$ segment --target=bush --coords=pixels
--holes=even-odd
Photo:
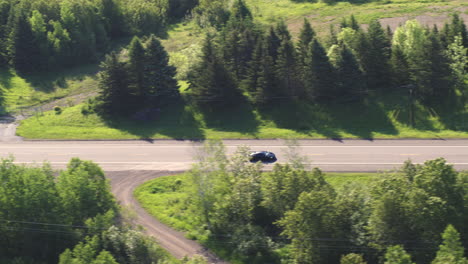
[[[62,108],[59,106],[54,106],[53,110],[54,110],[56,115],[58,115],[62,113]]]

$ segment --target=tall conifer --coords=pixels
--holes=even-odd
[[[129,85],[128,70],[125,63],[119,61],[117,54],[113,52],[109,55],[107,55],[105,61],[101,64],[102,70],[98,76],[98,86],[100,90],[98,98],[101,103],[99,107],[98,111],[105,114],[114,115],[126,114],[129,113],[131,108],[129,100],[131,98],[131,94],[129,90]]]
[[[321,101],[325,101],[331,99],[336,92],[336,76],[335,71],[327,55],[325,50],[321,44],[315,38],[309,46],[308,56],[306,62],[306,70],[304,80],[306,90],[310,98],[314,100]]]
[[[266,42],[268,51],[268,55],[272,57],[274,61],[276,61],[278,54],[278,50],[281,44],[281,40],[280,39],[276,33],[274,27],[270,27],[268,33],[266,37]]]
[[[23,10],[14,7],[11,11],[15,13],[11,15],[13,16],[12,27],[8,42],[8,51],[11,64],[15,70],[22,74],[26,73],[30,73],[36,70],[34,66],[38,64],[37,57],[38,47],[34,45],[34,38],[32,30],[29,22],[27,17],[23,14]]]
[[[191,92],[194,99],[198,104],[206,106],[219,106],[237,102],[240,94],[233,79],[216,52],[213,42],[213,37],[208,35],[205,39],[202,48],[202,52],[200,62],[194,66],[192,70],[189,74],[189,80]]]
[[[297,47],[298,61],[300,64],[301,69],[303,69],[304,68],[310,43],[311,43],[316,34],[315,33],[311,26],[310,22],[306,19],[304,17],[304,23],[302,28],[299,34],[299,38],[297,43]]]
[[[170,65],[169,64],[169,58],[167,53],[156,36],[151,35],[147,41],[145,47],[144,85],[145,91],[145,100],[148,106],[158,106],[169,101],[168,100],[177,98],[179,94],[177,81],[175,80],[176,68]]]
[[[276,71],[275,71],[278,81],[277,93],[279,97],[290,98],[295,97],[302,94],[298,90],[298,75],[296,58],[295,49],[293,43],[290,39],[286,38],[282,40],[281,45],[278,50],[278,56],[276,62]]]
[[[370,22],[368,32],[367,34],[369,43],[368,57],[367,60],[368,65],[365,67],[368,83],[371,89],[383,87],[389,85],[390,76],[389,72],[390,68],[389,62],[391,51],[391,43],[381,25],[378,20],[374,20]]]
[[[145,50],[139,38],[135,36],[132,40],[128,49],[129,57],[129,76],[131,83],[131,88],[136,96],[142,101],[145,93],[144,72],[145,74]]]
[[[339,81],[338,92],[335,96],[340,99],[347,100],[355,99],[363,97],[366,91],[365,79],[356,59],[356,58],[350,49],[345,45],[341,49],[340,57],[337,62],[338,80]]]

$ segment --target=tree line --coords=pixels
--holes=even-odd
[[[191,171],[190,184],[194,186],[187,201],[208,233],[213,244],[220,243],[228,246],[232,253],[243,257],[249,263],[377,263],[468,263],[463,251],[468,245],[466,225],[468,203],[467,174],[458,172],[442,158],[427,161],[422,165],[416,165],[407,160],[399,171],[382,174],[368,186],[349,184],[337,189],[328,183],[319,169],[306,170],[305,159],[298,154],[296,147],[290,147],[288,154],[290,160],[286,165],[276,164],[271,172],[261,172],[261,165],[248,162],[248,148],[241,148],[228,160],[222,143],[208,142],[198,154],[197,163]]]
[[[264,107],[280,100],[293,101],[299,100],[314,104],[325,104],[334,102],[363,101],[371,95],[383,96],[395,92],[409,96],[412,105],[417,101],[427,106],[447,106],[463,112],[467,95],[468,34],[464,22],[456,13],[442,29],[424,27],[414,20],[408,21],[394,31],[383,28],[377,20],[371,21],[365,31],[353,16],[342,20],[338,32],[332,26],[327,41],[320,40],[306,18],[297,40],[295,43],[284,21],[280,21],[267,29],[256,23],[250,10],[242,0],[235,0],[222,26],[214,32],[207,34],[201,48],[200,58],[189,70],[187,77],[189,84],[187,100],[202,107],[215,108],[241,104],[246,101],[258,107]],[[97,101],[102,103],[99,112],[120,115],[119,107],[128,113],[137,113],[143,109],[159,108],[170,99],[169,94],[176,95],[175,68],[168,65],[167,54],[159,43],[160,55],[144,60],[141,49],[134,40],[128,48],[128,60],[107,58],[99,78],[101,94]],[[162,69],[154,79],[148,79],[148,68],[157,65]],[[193,12],[204,6],[202,1]],[[121,61],[121,66],[113,67],[117,61]],[[145,110],[147,115],[151,115],[150,110]],[[141,93],[148,88],[151,92]],[[155,42],[159,42],[156,38],[150,37]],[[204,8],[203,14],[210,11]],[[153,100],[159,97],[164,100]]]
[[[0,66],[5,67],[12,66],[19,74],[26,74],[63,68],[97,61],[101,56],[109,51],[111,41],[125,36],[155,33],[162,34],[166,28],[167,24],[183,17],[195,5],[195,1],[189,0],[184,1],[166,0],[155,1],[139,0],[82,0],[78,1],[70,0],[54,0],[50,1],[36,0],[0,0]]]
[[[466,78],[468,38],[467,30],[463,21],[457,14],[453,15],[450,23],[446,23],[442,29],[424,27],[414,20],[409,21],[392,32],[389,28],[384,29],[378,21],[372,20],[365,31],[353,16],[341,22],[338,32],[332,27],[328,38],[325,42],[319,40],[309,22],[305,19],[296,44],[292,39],[291,35],[283,20],[266,30],[255,22],[250,11],[242,0],[236,0],[232,8],[230,15],[224,27],[214,34],[207,35],[202,47],[200,62],[194,66],[188,78],[193,99],[202,105],[237,103],[246,97],[256,105],[266,105],[276,100],[291,100],[300,99],[315,103],[324,103],[335,101],[364,100],[369,94],[384,93],[399,90],[403,93],[412,93],[416,99],[426,104],[436,104],[440,98],[447,98],[446,104],[464,106],[465,98],[460,102],[456,95],[461,91],[464,95],[467,89]]]
[[[155,35],[151,35],[143,43],[138,37],[134,37],[128,48],[128,60],[124,60],[119,57],[117,53],[112,53],[106,57],[105,61],[101,64],[102,70],[99,74],[99,81],[100,95],[95,99],[91,99],[84,107],[82,112],[86,114],[94,111],[109,116],[123,115],[125,116],[131,114],[138,119],[146,120],[153,117],[158,114],[159,107],[172,103],[180,96],[177,82],[175,78],[176,71],[175,67],[169,65],[169,58],[167,53]]]
[[[14,164],[12,159],[1,159],[0,168],[0,224],[0,262],[5,263],[30,264],[37,263],[84,264],[104,264],[179,263],[171,260],[165,252],[150,239],[123,222],[119,207],[110,190],[110,185],[100,167],[95,163],[74,158],[69,162],[66,169],[59,172],[54,171],[48,163],[38,167],[29,167]],[[194,260],[194,263],[205,263],[201,260]],[[188,260],[180,263],[193,263]]]

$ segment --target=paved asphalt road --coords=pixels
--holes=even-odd
[[[0,157],[8,157],[11,153],[15,158],[16,163],[39,163],[47,161],[57,168],[63,168],[72,156],[95,161],[101,165],[105,171],[141,170],[168,171],[181,171],[189,168],[196,150],[200,143],[188,141],[164,140],[151,142],[141,141],[34,141],[12,142],[0,142]],[[460,170],[468,170],[468,140],[345,140],[341,141],[329,140],[299,140],[301,153],[307,157],[311,166],[320,168],[325,171],[376,171],[393,169],[400,166],[405,160],[410,159],[416,163],[421,163],[427,160],[439,157],[443,157],[456,168]],[[252,150],[268,150],[276,153],[279,162],[285,162],[284,150],[286,149],[284,141],[280,140],[224,140],[229,154],[233,153],[238,146],[246,145]],[[270,169],[273,165],[266,165],[265,169]]]

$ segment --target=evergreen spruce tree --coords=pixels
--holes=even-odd
[[[362,30],[361,29],[360,26],[358,22],[354,16],[355,15],[351,15],[350,18],[349,27],[350,27],[355,30],[358,31]]]
[[[254,51],[252,55],[252,58],[248,65],[246,77],[242,82],[241,86],[252,95],[256,90],[259,77],[260,79],[260,74],[262,70],[262,59],[264,55],[263,52],[263,46],[264,42],[262,40],[258,40]]]
[[[102,70],[98,75],[98,79],[99,81],[98,86],[100,90],[98,98],[100,102],[97,111],[103,114],[118,116],[116,115],[127,114],[132,110],[129,104],[129,99],[131,96],[129,89],[129,83],[128,70],[125,63],[120,62],[116,53],[107,54],[105,61],[101,64]]]
[[[361,30],[360,26],[358,22],[354,16],[355,15],[351,15],[350,17],[350,21],[348,22],[349,21],[345,18],[343,18],[340,24],[340,27],[343,28],[350,28],[356,31],[360,31]]]
[[[156,36],[151,35],[147,41],[145,47],[145,58],[143,82],[145,91],[143,95],[146,107],[159,107],[164,103],[168,103],[168,100],[178,99],[179,94],[178,85],[175,79],[176,72],[176,68],[169,65],[169,58],[167,53]]]
[[[448,98],[453,92],[454,84],[450,75],[450,65],[448,57],[446,55],[446,51],[440,39],[439,35],[436,30],[429,34],[428,45],[428,49],[427,54],[429,54],[430,68],[430,88],[429,86],[430,94],[430,100],[434,103],[440,103],[440,98]]]
[[[130,87],[133,93],[138,97],[140,101],[144,100],[145,90],[145,81],[144,77],[146,60],[145,55],[145,49],[142,44],[139,38],[135,36],[132,40],[130,44],[128,49],[129,59],[129,76],[131,84]]]
[[[275,61],[276,61],[278,54],[278,50],[281,45],[281,41],[277,34],[276,33],[274,28],[272,27],[270,27],[269,31],[266,37],[267,48],[268,50],[268,55]]]
[[[389,70],[390,72],[390,65],[389,63],[391,51],[391,45],[390,40],[386,34],[378,20],[374,20],[370,22],[367,35],[368,36],[369,46],[367,62],[365,69],[368,82],[369,88],[374,89],[384,87],[389,85],[390,77]]]
[[[299,39],[297,45],[297,61],[298,65],[297,65],[299,72],[299,77],[302,83],[304,79],[306,74],[307,69],[306,68],[306,61],[308,56],[309,46],[315,36],[315,33],[310,24],[308,20],[304,18],[304,23],[302,28],[299,34]],[[304,85],[304,83],[301,84]]]
[[[202,52],[200,62],[194,66],[188,77],[190,85],[191,93],[194,99],[198,104],[206,106],[218,106],[229,104],[236,103],[240,97],[240,93],[237,88],[233,79],[217,54],[213,42],[213,37],[208,35],[205,39],[202,48]]]
[[[329,59],[323,46],[319,42],[315,38],[309,46],[308,56],[306,62],[306,70],[304,78],[305,88],[310,99],[319,101],[325,101],[331,99],[336,93],[336,81],[334,68]]]
[[[402,47],[399,45],[392,45],[392,52],[390,61],[391,69],[391,74],[392,84],[397,87],[410,84],[410,78],[408,61],[406,56],[403,51]]]
[[[446,23],[443,28],[441,34],[442,34],[441,38],[445,46],[452,44],[456,36],[461,36],[462,40],[462,43],[464,47],[468,48],[468,31],[464,22],[460,17],[458,14],[453,14],[452,17],[451,23]]]
[[[230,16],[230,18],[236,17],[235,18],[240,20],[249,19],[253,19],[250,9],[247,6],[243,0],[235,0],[231,9]]]
[[[304,64],[306,59],[310,44],[316,35],[314,30],[312,28],[310,22],[306,19],[304,17],[304,23],[302,28],[299,34],[299,39],[297,44],[298,56],[298,60],[303,66]]]
[[[291,35],[289,30],[284,20],[280,20],[277,24],[275,29],[276,31],[276,33],[281,42],[285,40],[291,41]]]
[[[361,98],[365,95],[366,89],[365,81],[363,73],[360,69],[356,58],[350,49],[345,45],[341,48],[340,57],[337,63],[338,83],[339,81],[336,97],[345,100],[351,100]]]
[[[247,91],[251,94],[251,97],[254,103],[258,105],[264,105],[268,103],[273,95],[275,89],[274,68],[273,61],[272,57],[268,54],[267,44],[265,40],[262,39],[257,41],[256,47],[252,57],[252,59],[249,63],[248,71],[245,79],[243,85]]]
[[[462,93],[462,100],[465,101],[467,96],[468,88],[468,84],[466,80],[467,78],[468,52],[468,48],[463,47],[461,37],[459,36],[455,38],[453,43],[448,46],[447,54],[450,62],[451,75],[450,75],[453,80],[454,84],[454,88],[458,90]],[[463,104],[463,108],[465,104],[463,101],[462,106]]]
[[[225,63],[235,78],[239,81],[243,79],[246,73],[247,65],[251,59],[255,46],[256,39],[259,35],[254,24],[250,11],[242,0],[236,0],[232,9],[231,15],[222,32],[221,39],[221,46],[223,50],[223,55]]]
[[[22,74],[34,72],[35,67],[38,63],[36,55],[39,47],[35,46],[33,33],[28,19],[19,8],[13,8],[11,11],[15,13],[11,15],[13,17],[11,33],[10,32],[8,43],[8,51],[11,65],[17,72]]]
[[[277,92],[276,91],[277,96],[291,99],[297,96],[302,95],[298,88],[298,75],[295,50],[294,46],[291,40],[287,38],[282,40],[281,45],[278,50],[278,55],[275,66],[276,68],[275,73],[278,81]]]

